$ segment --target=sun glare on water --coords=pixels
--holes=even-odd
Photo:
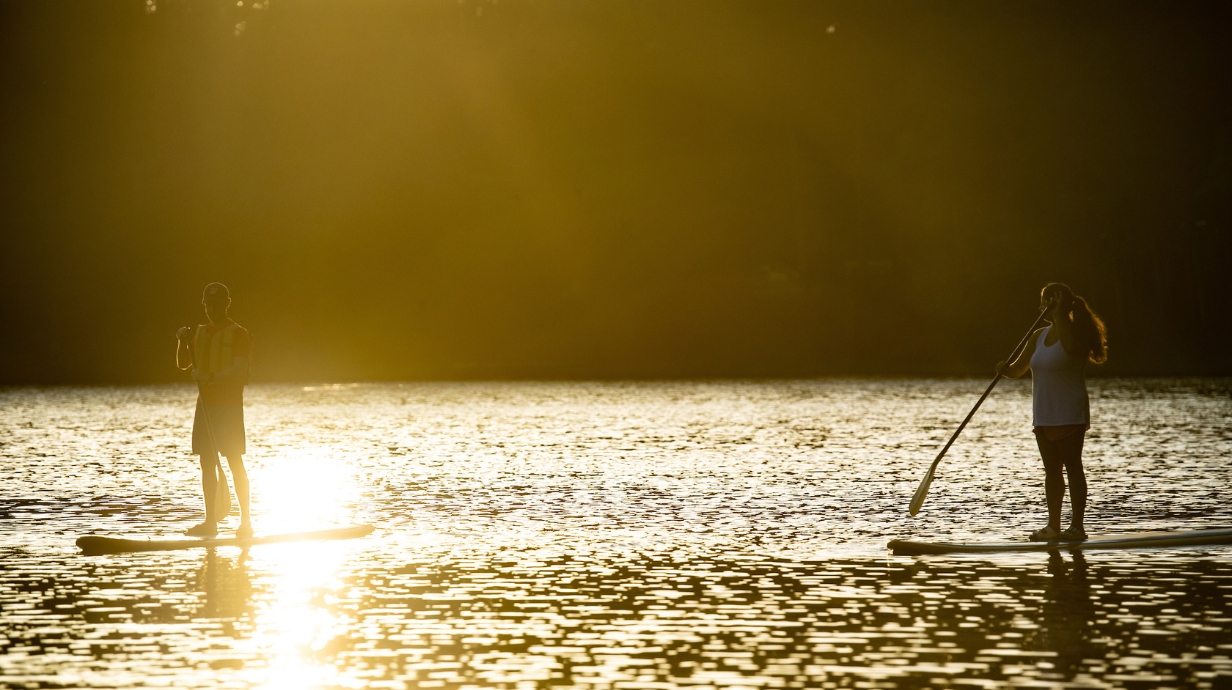
[[[272,574],[272,588],[255,614],[255,635],[245,643],[251,646],[251,651],[269,660],[266,666],[251,668],[247,681],[254,687],[277,689],[305,688],[332,685],[337,674],[335,666],[317,661],[333,641],[344,634],[346,625],[336,607],[328,605],[344,585],[337,577],[339,567],[349,551],[342,543],[320,544],[306,543],[285,546],[261,555],[262,568]]]
[[[353,545],[347,542],[306,542],[253,551],[251,564],[268,575],[269,588],[255,612],[255,635],[244,642],[251,653],[269,660],[266,665],[250,668],[244,675],[249,686],[272,689],[335,686],[338,673],[336,666],[321,662],[333,640],[345,635],[346,623],[335,603],[344,584],[337,576]],[[353,515],[360,491],[351,467],[327,446],[287,451],[266,460],[254,474],[254,521],[261,535],[313,530],[362,522]]]
[[[322,446],[285,452],[265,461],[262,467],[254,473],[253,513],[259,533],[268,534],[304,531],[353,524],[357,521],[353,513],[359,497],[359,485],[350,466],[330,448]]]

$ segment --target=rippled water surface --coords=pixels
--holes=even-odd
[[[246,410],[257,529],[268,533],[366,521],[376,534],[348,542],[82,557],[72,542],[90,532],[169,538],[200,519],[196,461],[188,455],[194,391],[186,386],[110,389],[4,389],[0,398],[0,687],[101,686],[407,688],[754,688],[999,686],[1232,688],[1232,546],[1136,551],[907,558],[889,556],[884,544],[893,537],[1019,538],[1044,523],[1042,472],[1029,429],[1029,382],[1004,382],[944,462],[923,513],[910,519],[906,503],[932,457],[983,388],[982,380],[905,380],[626,384],[410,384],[251,387]],[[1087,525],[1091,533],[1232,526],[1232,383],[1225,381],[1093,381],[1094,424],[1085,453],[1092,496]]]

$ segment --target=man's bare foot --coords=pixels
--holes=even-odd
[[[185,531],[185,535],[199,537],[211,537],[217,535],[217,528],[216,523],[206,521],[192,527]]]
[[[253,528],[250,522],[242,522],[237,528],[235,532],[236,537],[242,539],[247,539],[252,537],[254,532]]]

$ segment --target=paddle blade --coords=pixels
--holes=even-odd
[[[912,498],[909,507],[909,511],[910,515],[915,516],[920,510],[924,502],[932,483],[937,464],[935,461],[931,466],[919,485]]]
[[[223,519],[230,514],[232,508],[231,493],[225,472],[219,470],[217,473],[219,478],[215,497],[215,514],[219,520]]]

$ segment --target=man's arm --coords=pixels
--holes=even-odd
[[[177,344],[176,363],[178,368],[182,370],[186,370],[192,367],[192,357],[190,345],[192,337],[192,329],[189,327],[182,327],[177,332]]]

